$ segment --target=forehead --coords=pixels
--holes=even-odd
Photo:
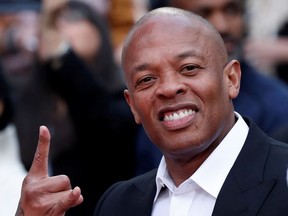
[[[133,70],[140,65],[152,65],[153,63],[173,60],[190,56],[207,59],[217,51],[221,50],[221,42],[216,34],[216,31],[211,30],[207,25],[201,21],[190,19],[186,17],[172,16],[161,16],[159,17],[154,17],[148,21],[140,25],[133,33],[127,43],[123,56],[123,65],[126,72]],[[225,50],[224,44],[223,49]]]
[[[139,26],[134,32],[130,38],[128,43],[128,47],[138,48],[153,45],[157,47],[162,46],[168,46],[172,44],[191,43],[198,41],[194,45],[196,46],[200,44],[200,41],[207,40],[209,39],[209,35],[207,28],[205,28],[203,22],[202,24],[186,17],[178,16],[161,16],[157,17],[153,17]]]

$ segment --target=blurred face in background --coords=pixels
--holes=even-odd
[[[67,8],[62,10],[57,20],[57,25],[58,29],[66,40],[69,42],[75,52],[86,62],[90,62],[95,60],[95,56],[99,49],[101,44],[101,38],[99,30],[88,20],[82,12],[72,9]]]
[[[0,53],[3,66],[9,73],[15,74],[24,73],[25,69],[29,68],[34,64],[35,60],[35,53],[38,47],[39,22],[39,16],[38,12],[31,10],[23,10],[19,11],[2,13],[0,15]]]
[[[241,44],[245,33],[244,14],[243,15],[244,10],[243,6],[245,1],[241,0],[170,0],[170,6],[176,7],[195,12],[203,17],[213,24],[218,31],[221,35],[225,43],[226,48],[230,59],[238,59],[241,55]]]

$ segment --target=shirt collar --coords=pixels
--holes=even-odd
[[[238,120],[226,136],[217,147],[204,162],[198,169],[190,178],[195,182],[202,188],[214,197],[217,197],[222,186],[241,149],[243,146],[247,136],[249,128],[239,113],[235,112],[235,116],[239,119]],[[164,157],[162,157],[158,169],[156,177],[156,185],[157,189],[154,201],[156,200],[162,188],[166,185],[175,187],[173,182],[168,173]]]

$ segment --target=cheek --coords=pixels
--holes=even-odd
[[[148,97],[142,94],[140,94],[134,97],[134,109],[136,113],[139,120],[139,122],[141,118],[141,124],[144,120],[144,122],[150,119],[150,113],[153,106],[151,101],[151,97]]]
[[[219,108],[219,103],[222,107],[222,104],[223,98],[228,97],[229,97],[229,94],[227,90],[224,86],[222,81],[218,79],[217,80],[213,79],[210,76],[210,79],[208,79],[203,82],[198,82],[196,87],[195,85],[194,87],[194,91],[197,95],[200,100],[203,104],[205,108],[205,109],[209,109],[213,110],[217,109],[218,106]]]

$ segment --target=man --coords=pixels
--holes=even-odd
[[[242,115],[248,116],[253,119],[264,132],[273,137],[285,141],[277,134],[284,129],[281,128],[287,128],[288,124],[288,115],[286,114],[288,109],[288,89],[286,85],[273,77],[267,75],[250,65],[245,59],[242,53],[242,43],[245,41],[246,31],[245,1],[241,0],[169,0],[168,5],[197,13],[207,20],[218,30],[224,41],[228,53],[229,59],[238,59],[241,63],[241,69],[242,73],[240,93],[237,98],[233,100],[235,110]],[[162,156],[161,152],[151,144],[146,134],[141,131],[137,143],[137,159],[138,157],[137,173],[140,174],[158,166],[160,160]]]
[[[228,61],[227,51],[220,35],[209,23],[200,17],[187,11],[174,8],[162,8],[148,13],[132,28],[124,44],[122,62],[128,89],[123,93],[134,115],[136,123],[142,124],[151,140],[162,151],[164,158],[157,169],[129,180],[116,183],[107,190],[98,203],[94,215],[100,216],[180,215],[214,216],[231,215],[283,216],[288,214],[288,191],[286,177],[288,158],[288,145],[272,139],[263,133],[253,121],[235,112],[232,101],[239,94],[241,73],[239,61],[235,60]],[[47,159],[49,151],[50,133],[43,125],[40,129],[39,141],[33,164],[23,183],[21,197],[16,215],[64,215],[68,209],[84,201],[79,187],[72,189],[67,175],[48,177]]]

